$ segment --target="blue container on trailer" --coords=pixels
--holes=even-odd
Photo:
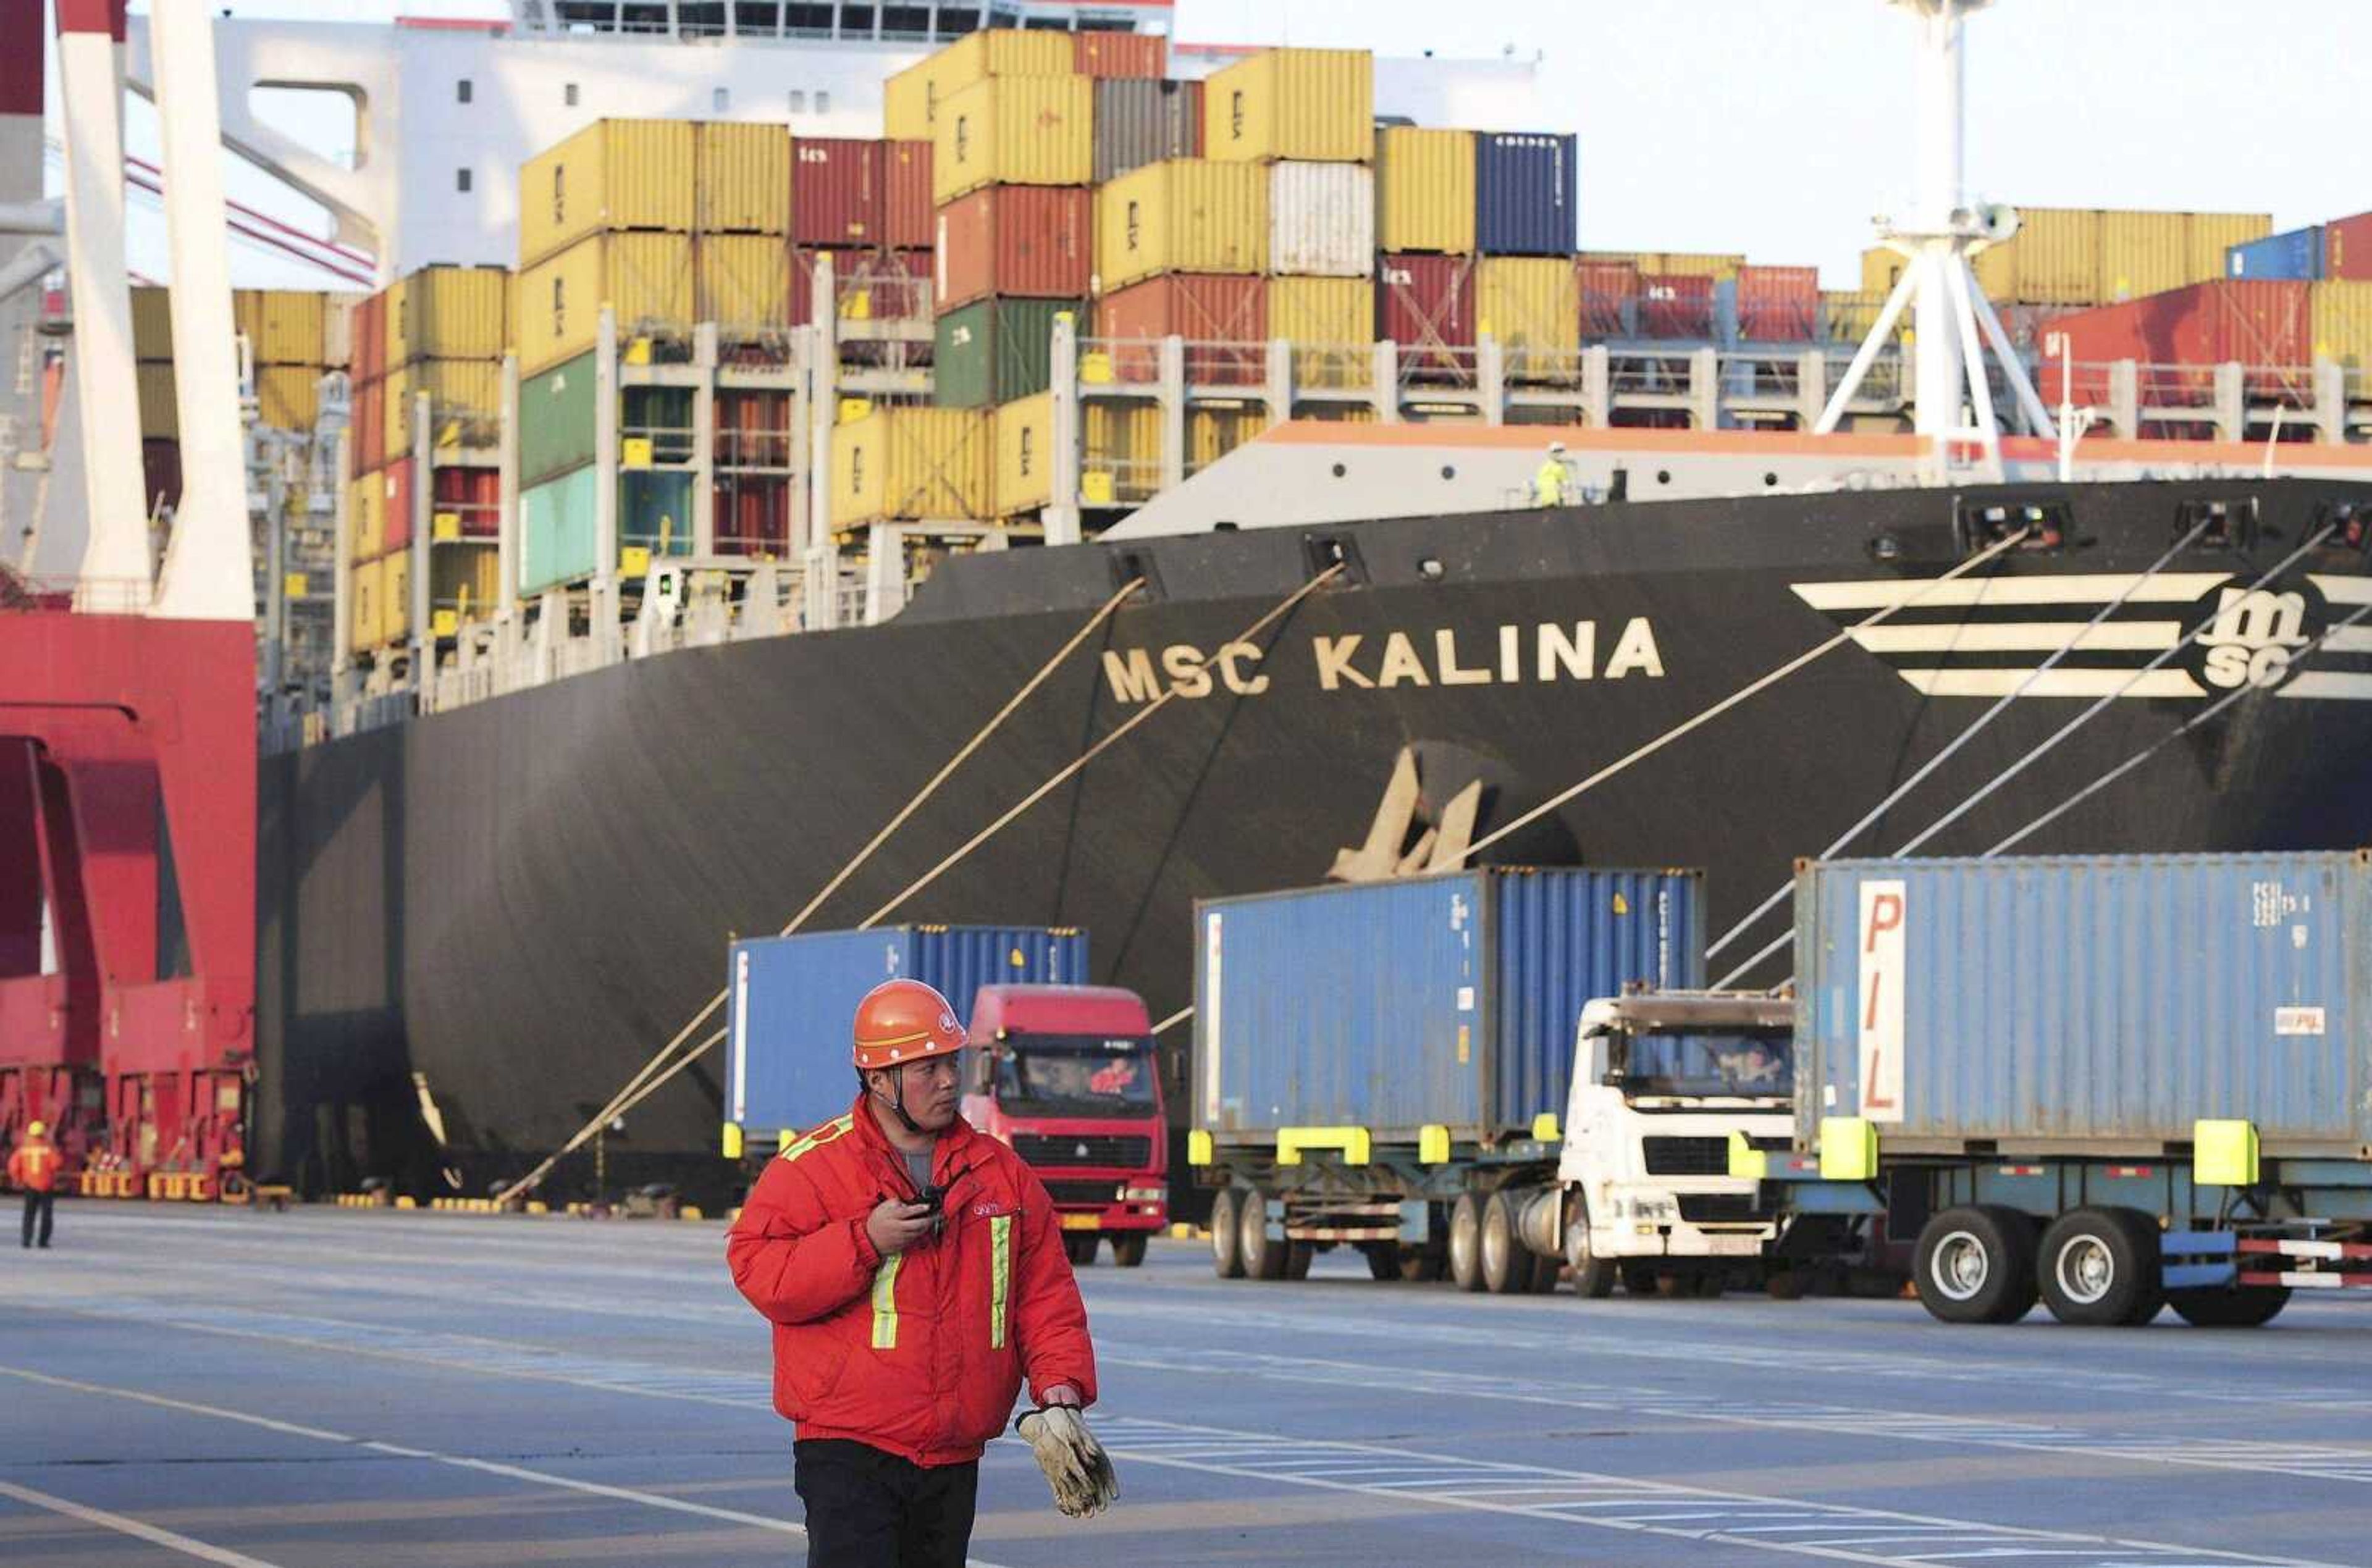
[[[1197,901],[1193,1123],[1226,1143],[1260,1143],[1283,1127],[1364,1127],[1378,1143],[1414,1143],[1426,1124],[1445,1125],[1464,1143],[1527,1133],[1539,1113],[1565,1111],[1576,1027],[1583,1004],[1637,981],[1680,989],[1703,983],[1703,897],[1699,871],[1488,867],[1422,877]]]
[[[2372,856],[2350,852],[1823,862],[1800,870],[1796,887],[1799,1132],[1808,1141],[1823,1114],[1876,1121],[1882,1148],[1949,1153],[1986,1140],[2001,1154],[2164,1156],[2192,1140],[2195,1119],[2244,1119],[2256,1123],[2265,1152],[2355,1157],[2372,1141],[2372,1067],[2365,1040],[2372,1022]]]
[[[753,1134],[808,1130],[844,1113],[856,1094],[849,1034],[856,1005],[866,992],[890,978],[913,978],[936,987],[967,1019],[979,988],[987,983],[1075,984],[1088,981],[1088,937],[1074,928],[908,925],[736,941],[729,946],[727,986],[728,1120]]]
[[[1570,257],[1576,248],[1576,139],[1571,134],[1479,133],[1475,134],[1476,248],[1484,255]]]
[[[2320,281],[2324,275],[2325,243],[2323,226],[2318,226],[2274,235],[2227,248],[2227,277],[2283,281]]]

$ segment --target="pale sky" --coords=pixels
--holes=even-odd
[[[1580,233],[1585,248],[1743,250],[1761,262],[1820,265],[1828,287],[1854,287],[1872,215],[1897,204],[1910,180],[1909,25],[1875,0],[1178,0],[1174,35],[1180,42],[1268,42],[1366,47],[1393,55],[1539,56],[1543,128],[1579,134]],[[1979,195],[2029,205],[2264,211],[2283,228],[2372,209],[2372,0],[2001,0],[1969,27],[1969,182]],[[506,15],[506,6],[461,0],[286,0],[230,6],[236,14],[388,18],[395,15]],[[234,244],[233,273],[240,284],[305,284],[319,278]],[[308,210],[240,172],[233,195],[293,218]],[[149,273],[162,263],[161,220],[134,214],[135,243]],[[130,145],[154,152],[153,113],[133,105]]]

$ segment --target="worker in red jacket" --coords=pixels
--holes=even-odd
[[[1116,1492],[1109,1461],[1079,1415],[1096,1396],[1096,1371],[1083,1304],[1044,1185],[1004,1144],[979,1134],[957,1114],[966,1034],[936,990],[899,979],[877,987],[859,1003],[853,1033],[860,1093],[848,1113],[795,1141],[766,1167],[727,1237],[727,1260],[736,1286],[773,1325],[774,1406],[795,1424],[795,1485],[807,1509],[810,1568],[961,1568],[973,1524],[979,1454],[1012,1413],[1025,1374],[1036,1407],[1018,1422],[1066,1515],[1084,1516],[1108,1504]]]
[[[51,1246],[55,1179],[60,1166],[60,1153],[47,1141],[45,1124],[36,1120],[28,1125],[25,1138],[10,1155],[6,1167],[8,1182],[23,1191],[22,1247],[34,1248],[38,1227],[38,1246],[44,1249]]]

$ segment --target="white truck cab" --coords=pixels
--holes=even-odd
[[[1758,1262],[1781,1236],[1779,1216],[1757,1212],[1758,1183],[1728,1176],[1728,1142],[1733,1132],[1765,1148],[1787,1148],[1794,1123],[1793,1000],[1761,993],[1657,992],[1592,1000],[1581,1013],[1558,1175],[1564,1200],[1563,1249],[1581,1295],[1603,1296],[1620,1278],[1629,1288],[1716,1289],[1742,1266]]]

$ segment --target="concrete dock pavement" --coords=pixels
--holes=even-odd
[[[1910,1302],[1467,1297],[1442,1286],[1374,1285],[1354,1255],[1327,1256],[1301,1283],[1215,1281],[1199,1245],[1162,1239],[1141,1270],[1083,1272],[1106,1388],[1093,1423],[1117,1458],[1122,1502],[1096,1521],[1062,1519],[1018,1442],[994,1444],[983,1464],[974,1558],[982,1564],[1547,1562],[1725,1567],[1820,1561],[1946,1568],[2118,1568],[2372,1562],[2362,1522],[2372,1498],[2372,1313],[2306,1301],[2261,1331],[2076,1331],[2038,1318],[2005,1330],[1945,1329]],[[804,1561],[785,1426],[769,1409],[766,1332],[725,1277],[720,1225],[306,1209],[282,1214],[76,1202],[61,1212],[60,1247],[0,1267],[0,1560],[14,1564],[465,1565]]]

